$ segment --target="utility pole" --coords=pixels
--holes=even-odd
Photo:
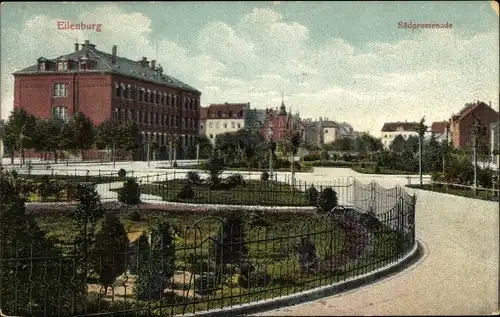
[[[147,146],[147,164],[149,168],[150,166],[150,158],[151,144],[150,135],[148,135]]]
[[[425,124],[425,115],[420,121],[418,130],[419,138],[419,178],[420,186],[424,185],[423,184],[422,164],[423,158],[422,159],[423,145],[423,139],[428,128]]]
[[[200,146],[199,141],[196,146],[196,154],[197,166],[199,169],[200,165],[199,158]]]

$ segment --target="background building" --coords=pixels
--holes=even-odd
[[[39,118],[48,118],[52,116],[67,118],[80,111],[90,118],[95,125],[111,118],[118,120],[128,118],[136,121],[145,140],[149,137],[161,146],[167,144],[168,135],[175,135],[179,141],[177,149],[181,151],[194,143],[198,125],[200,92],[186,84],[164,73],[161,65],[156,65],[155,59],[150,62],[144,56],[139,62],[117,56],[117,45],[113,46],[111,54],[97,50],[95,45],[86,40],[82,45],[76,43],[74,52],[51,59],[40,57],[36,64],[15,73],[14,107],[23,109]]]
[[[394,139],[397,135],[402,135],[406,139],[411,136],[418,136],[419,122],[410,122],[404,121],[406,122],[385,122],[381,130],[381,140],[384,148],[388,149],[390,145]]]
[[[302,126],[300,120],[300,116],[297,114],[293,115],[290,109],[287,113],[283,100],[279,109],[266,109],[266,119],[260,130],[261,134],[266,138],[268,138],[268,134],[270,129],[272,132],[272,138],[273,142],[280,142],[285,141],[290,134],[296,132],[301,132]]]
[[[474,118],[478,118],[487,130],[486,134],[481,138],[481,142],[487,145],[490,141],[491,135],[490,123],[498,122],[498,114],[491,106],[491,101],[489,105],[483,102],[475,101],[475,102],[466,104],[459,112],[451,117],[450,122],[450,128],[451,140],[455,148],[466,148],[472,146],[472,129]]]
[[[246,118],[247,114],[250,109],[250,103],[226,103],[222,104],[211,104],[203,109],[200,113],[200,122],[199,131],[210,139],[213,144],[217,136],[217,135],[229,132],[235,132],[241,129],[245,128],[245,124],[249,121]]]

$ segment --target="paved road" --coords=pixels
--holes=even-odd
[[[416,190],[417,198],[417,237],[424,243],[425,255],[420,261],[405,271],[374,284],[342,294],[305,304],[258,314],[262,316],[351,315],[478,315],[490,314],[498,310],[499,220],[498,203],[488,202],[424,191]],[[399,184],[405,180],[388,176],[379,179],[384,186]],[[324,171],[326,177],[349,172],[340,170]]]

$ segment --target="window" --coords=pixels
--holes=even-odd
[[[126,98],[128,99],[132,99],[132,89],[130,85],[128,85],[127,88],[127,93]]]
[[[58,70],[63,71],[67,70],[68,68],[68,66],[67,61],[59,61],[58,64]]]
[[[141,113],[140,111],[136,113],[136,120],[135,120],[137,124],[141,123],[140,119],[141,121],[140,115],[141,117]]]
[[[231,122],[231,128],[235,128],[235,122]]]
[[[216,126],[214,127],[219,128],[220,126],[219,122],[216,122]]]
[[[61,106],[57,106],[52,109],[52,113],[54,118],[60,118],[58,119],[66,120],[67,118],[67,107]]]
[[[44,71],[46,70],[46,66],[45,62],[41,62],[40,64],[39,62],[39,69],[40,71]]]
[[[67,95],[67,84],[59,83],[57,83],[53,85],[53,96],[56,97],[66,97]]]
[[[204,126],[203,124],[200,124],[200,129],[203,130]]]
[[[117,83],[115,83],[115,97],[120,97],[121,95],[121,85]]]
[[[153,123],[153,113],[150,112],[148,116],[148,125],[152,125]]]
[[[81,61],[79,64],[79,69],[82,70],[86,70],[87,68],[87,63],[85,61]]]
[[[156,114],[154,115],[155,117],[155,123],[156,125],[160,125],[160,117],[159,119],[160,115]]]
[[[172,127],[173,125],[173,119],[174,121],[173,116],[170,116],[169,119],[169,126]]]
[[[209,122],[209,128],[213,128],[213,122]]]
[[[150,102],[151,104],[152,100],[152,97],[151,92],[148,88],[146,98],[146,102]]]
[[[139,101],[144,101],[144,88],[140,88],[139,93]]]
[[[218,116],[220,119],[222,116],[222,111],[218,111],[217,117]]]
[[[186,119],[184,118],[182,118],[182,128],[186,128]]]
[[[209,139],[213,139],[213,135],[211,133],[209,137],[211,138]]]
[[[176,118],[176,125],[174,126],[179,127],[180,127],[180,122],[181,124],[180,118],[178,115]]]
[[[328,133],[328,130],[325,130],[325,134]]]
[[[241,128],[241,124],[239,123],[237,123],[237,128],[240,129]]]
[[[156,98],[157,98],[156,103],[158,104],[162,104],[162,94],[159,92],[158,91]]]
[[[227,123],[224,123],[223,126],[225,128],[227,128]]]

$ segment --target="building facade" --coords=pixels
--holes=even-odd
[[[206,135],[214,145],[217,135],[230,132],[235,132],[246,127],[248,121],[247,116],[250,109],[250,103],[225,103],[223,104],[211,104],[207,107],[203,107],[200,113],[200,124],[199,129],[200,133]]]
[[[434,122],[432,123],[430,131],[434,136],[438,142],[443,142],[441,141],[448,140],[449,142],[449,130],[448,128],[449,122],[444,121],[440,121],[438,122]]]
[[[457,148],[470,148],[472,145],[472,129],[475,118],[477,118],[486,129],[486,132],[480,141],[487,145],[490,141],[491,135],[490,123],[498,122],[498,113],[491,106],[491,102],[488,104],[478,101],[472,103],[468,103],[456,114],[451,117],[450,122],[450,133],[453,146]]]
[[[419,136],[418,132],[419,124],[418,122],[410,122],[404,121],[406,122],[385,122],[381,130],[381,140],[383,145],[385,149],[389,149],[390,145],[396,136],[401,135],[404,139],[408,139],[411,136]]]
[[[182,150],[193,144],[197,133],[201,92],[178,80],[164,73],[162,68],[155,60],[149,61],[144,57],[138,61],[117,56],[117,45],[113,46],[111,54],[96,49],[95,45],[86,40],[84,44],[75,44],[74,52],[51,59],[40,57],[36,64],[15,73],[14,108],[21,108],[38,118],[49,118],[53,116],[67,118],[80,111],[90,118],[95,126],[109,119],[123,120],[127,118],[136,122],[144,139],[155,141],[161,146],[166,146],[171,135],[179,142],[178,150]]]
[[[282,142],[286,140],[288,136],[292,133],[302,133],[303,129],[301,124],[299,115],[293,115],[290,109],[287,113],[283,100],[279,109],[266,109],[266,118],[263,125],[261,126],[260,133],[268,140],[270,136],[273,142]]]

